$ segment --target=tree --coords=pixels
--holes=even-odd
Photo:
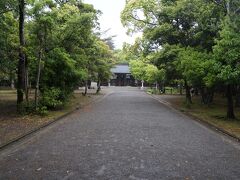
[[[27,27],[29,32],[30,32],[29,39],[30,42],[28,46],[28,52],[29,52],[28,56],[30,57],[29,59],[33,58],[32,63],[34,65],[36,61],[36,71],[34,71],[35,75],[32,76],[35,77],[35,99],[34,97],[35,105],[35,109],[38,109],[39,93],[40,79],[44,56],[46,56],[46,51],[48,48],[48,39],[50,32],[53,27],[53,18],[51,17],[52,13],[52,8],[56,5],[54,5],[53,1],[49,1],[47,0],[45,1],[35,1],[32,5],[31,14],[30,12],[32,19],[33,17],[34,21],[29,23]],[[49,11],[45,11],[45,9],[49,9]],[[37,50],[37,53],[34,52]]]
[[[143,47],[141,47],[142,43],[142,39],[139,38],[138,37],[133,45],[127,43],[123,43],[123,46],[121,50],[115,50],[115,54],[114,56],[117,64],[118,63],[124,63],[128,64],[131,60],[136,60],[142,57],[143,57],[143,51],[142,53]]]
[[[166,82],[166,85],[171,85],[171,82],[175,81],[176,82],[177,80],[179,87],[180,85],[180,90],[182,93],[183,81],[182,83],[183,79],[182,73],[177,67],[177,66],[179,62],[179,54],[183,49],[178,45],[174,45],[164,44],[161,49],[156,51],[156,52],[151,53],[151,57],[150,60],[154,65],[158,67],[158,69],[164,69],[165,72],[164,81],[162,82],[161,89],[165,89],[164,88]]]
[[[59,89],[60,93],[58,99],[62,101],[62,102],[66,101],[69,96],[82,78],[83,75],[81,71],[79,71],[76,67],[76,60],[75,62],[68,53],[62,48],[56,48],[51,51],[46,59],[44,70],[42,74],[42,78],[41,83],[42,84],[41,89],[42,93],[47,90],[51,88]]]
[[[178,49],[185,49],[189,47],[196,48],[197,51],[211,53],[212,47],[215,43],[214,40],[218,35],[221,19],[225,12],[224,8],[216,1],[185,0],[166,0],[162,1],[152,0],[150,1],[144,0],[138,1],[127,1],[126,5],[121,15],[123,25],[127,27],[130,32],[142,31],[145,41],[148,41],[148,46],[144,48],[150,48],[144,52],[156,53],[155,64],[159,67],[163,66],[166,70],[166,76],[168,81],[175,80],[176,76],[180,80],[184,78],[180,68],[177,72],[175,67],[176,61],[180,61],[178,54]],[[185,78],[186,100],[191,102],[190,89],[188,82]]]
[[[226,86],[226,92],[228,105],[227,112],[227,118],[231,119],[235,119],[233,100],[233,89],[236,84],[239,84],[240,70],[239,62],[240,56],[240,31],[239,33],[240,19],[239,21],[240,14],[238,13],[239,7],[239,3],[237,7],[236,5],[240,2],[236,1],[233,0],[229,2],[228,7],[228,13],[223,22],[222,27],[223,27],[221,31],[220,32],[220,37],[217,41],[217,45],[215,46],[214,47],[214,53],[216,61],[216,67],[217,65],[219,71],[217,76]]]
[[[110,79],[111,73],[110,69],[112,68],[113,64],[113,55],[108,44],[101,40],[97,40],[96,43],[96,54],[95,54],[97,69],[97,85],[98,85],[96,93],[98,93],[101,89],[101,82],[106,82]]]
[[[25,2],[26,4],[25,0],[18,0],[19,12],[19,43],[20,41],[19,53],[18,72],[18,76],[17,95],[17,99],[18,109],[20,112],[23,101],[24,91],[26,92],[26,74],[27,68],[26,55],[24,51],[25,45],[25,37],[24,33],[25,23]]]
[[[216,74],[213,68],[214,66],[214,62],[212,59],[212,55],[206,52],[201,52],[189,47],[190,48],[183,49],[180,51],[179,56],[179,61],[177,61],[177,66],[178,70],[183,73],[182,74],[183,78],[187,81],[187,84],[193,87],[200,89],[202,97],[202,103],[207,104],[209,104],[213,99],[213,91],[211,91],[213,87],[212,87],[215,81],[212,77]],[[189,96],[188,100],[192,100],[190,94],[187,95]],[[208,93],[205,93],[205,89],[207,89]]]
[[[75,70],[80,76],[76,79],[71,79],[71,80],[75,87],[82,81],[85,81],[86,87],[86,94],[87,92],[87,83],[94,75],[95,70],[96,72],[95,62],[92,58],[93,54],[92,52],[95,39],[95,37],[93,33],[93,29],[96,25],[96,19],[97,21],[96,15],[97,11],[90,5],[85,4],[76,2],[77,3],[70,3],[64,4],[59,7],[53,8],[53,14],[55,15],[54,20],[54,27],[53,29],[55,32],[53,36],[53,41],[56,46],[63,48],[66,54],[68,54],[70,59],[74,61],[74,66],[72,66]],[[72,92],[73,89],[69,87],[68,93]]]
[[[130,70],[133,77],[137,80],[139,80],[143,82],[143,81],[145,77],[146,69],[146,65],[143,61],[139,60],[132,60],[132,62],[131,60],[129,64],[130,66]]]
[[[94,29],[98,27],[98,17],[99,11],[95,10],[92,5],[84,3],[78,0],[61,0],[57,1],[53,0],[4,0],[0,2],[0,33],[4,38],[0,38],[0,58],[1,62],[0,67],[1,71],[0,76],[5,78],[12,75],[17,68],[18,79],[17,90],[17,98],[18,110],[33,109],[29,107],[31,103],[24,104],[24,94],[28,103],[28,82],[35,87],[35,108],[36,110],[42,107],[55,108],[58,104],[61,105],[66,101],[76,87],[89,80],[99,80],[99,82],[105,80],[109,77],[111,64],[112,63],[110,46],[112,46],[112,37],[101,40],[95,34]],[[13,60],[18,57],[18,66]]]
[[[0,32],[1,36],[0,43],[1,48],[0,51],[0,80],[6,80],[11,83],[11,87],[14,88],[16,78],[15,77],[16,71],[16,67],[18,55],[18,43],[19,45],[18,37],[16,33],[18,31],[17,28],[17,21],[14,17],[13,13],[12,12],[8,12],[3,14],[0,16],[0,24],[1,24],[0,28]]]
[[[28,67],[27,69],[28,64],[26,56],[26,52],[25,45],[26,45],[25,40],[25,24],[26,4],[27,4],[26,0],[17,0],[19,1],[12,0],[6,1],[8,0],[5,0],[1,2],[0,7],[0,13],[3,14],[7,12],[13,11],[17,12],[18,18],[18,31],[19,45],[18,49],[19,57],[17,71],[17,80],[18,78],[17,85],[17,103],[18,111],[21,111],[22,107],[22,104],[24,100],[24,94],[25,92],[26,100],[28,100],[28,94],[27,90],[28,76],[27,78],[28,71]]]
[[[146,67],[146,73],[144,79],[144,80],[150,84],[154,84],[155,82],[156,86],[156,89],[158,89],[158,82],[162,82],[165,78],[165,71],[164,69],[160,69],[160,70],[155,66],[151,64],[147,64]]]

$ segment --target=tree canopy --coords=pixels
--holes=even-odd
[[[65,1],[45,0],[5,0],[0,2],[0,32],[1,36],[0,43],[1,47],[0,54],[0,78],[17,82],[19,110],[23,110],[25,105],[30,106],[28,96],[30,88],[35,88],[35,110],[40,107],[55,108],[58,104],[63,104],[69,97],[75,88],[88,81],[98,79],[103,81],[109,78],[112,61],[112,47],[108,40],[104,40],[96,33],[99,25],[98,18],[100,11],[94,9],[92,5],[84,3],[78,0]],[[56,103],[48,103],[52,101]]]
[[[126,5],[121,14],[122,24],[128,29],[128,33],[143,32],[142,41],[145,45],[141,49],[140,57],[134,58],[130,56],[132,60],[147,61],[150,66],[155,65],[159,70],[164,69],[165,73],[165,83],[171,84],[171,82],[185,82],[186,96],[187,102],[191,103],[190,86],[200,90],[202,97],[203,103],[210,103],[213,96],[214,89],[223,86],[226,88],[226,95],[228,98],[228,109],[227,118],[234,118],[233,105],[233,92],[239,85],[239,68],[238,64],[239,58],[239,21],[240,17],[239,8],[239,1],[235,0],[222,1],[208,0],[136,0],[138,1],[127,0]],[[141,70],[141,62],[134,62],[134,64],[139,64]]]

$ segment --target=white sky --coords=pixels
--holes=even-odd
[[[135,38],[137,35],[135,37],[131,37],[127,35],[126,34],[126,29],[124,28],[123,27],[121,23],[120,16],[121,11],[124,9],[125,4],[125,0],[84,0],[85,3],[93,4],[95,9],[101,10],[103,14],[100,17],[99,21],[101,29],[101,31],[103,31],[109,29],[110,29],[108,33],[109,36],[113,35],[117,35],[118,36],[114,38],[115,47],[119,49],[123,47],[122,46],[123,42],[131,43],[132,44],[133,43]]]

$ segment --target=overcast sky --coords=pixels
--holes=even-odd
[[[101,30],[103,31],[109,29],[110,29],[108,34],[111,35],[116,35],[118,36],[114,38],[115,42],[115,46],[120,49],[122,47],[122,43],[124,42],[133,43],[135,38],[126,35],[126,29],[124,29],[121,23],[120,16],[120,14],[123,9],[125,5],[125,0],[84,0],[85,3],[93,4],[95,8],[96,9],[101,10],[103,14],[101,16],[99,20],[99,21],[101,25]]]

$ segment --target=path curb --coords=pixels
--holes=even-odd
[[[61,120],[67,116],[86,106],[87,106],[95,102],[99,102],[100,101],[112,93],[110,92],[111,93],[107,93],[101,97],[94,99],[91,101],[81,106],[78,106],[76,107],[72,110],[58,117],[53,119],[53,120],[42,125],[27,132],[1,145],[0,146],[0,151],[4,150],[5,149],[11,145],[12,145],[17,142],[18,142],[23,139],[37,132],[38,132],[43,129]]]
[[[229,137],[230,137],[236,141],[240,143],[240,138],[233,134],[228,132],[225,130],[210,123],[200,118],[185,111],[180,111],[182,110],[178,108],[173,106],[169,103],[167,101],[159,100],[161,99],[152,94],[146,93],[154,99],[156,100],[167,107],[176,111],[179,113],[183,114],[200,123],[215,131],[225,135]]]

